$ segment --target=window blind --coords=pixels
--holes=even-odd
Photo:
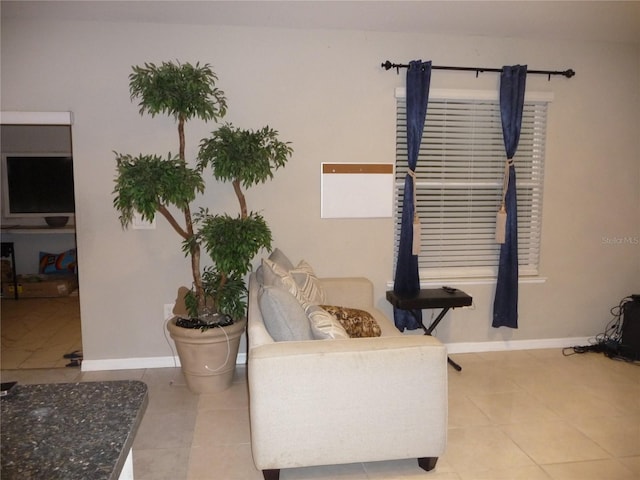
[[[419,257],[420,279],[496,276],[500,246],[495,240],[495,216],[501,202],[504,165],[506,158],[502,133],[498,96],[449,93],[430,95],[417,168],[417,207],[421,223],[421,253]],[[537,99],[525,99],[520,141],[514,160],[516,170],[518,209],[518,246],[520,275],[538,275],[542,217],[542,203],[548,96]],[[395,249],[398,249],[404,180],[407,171],[406,104],[401,90],[397,97]]]

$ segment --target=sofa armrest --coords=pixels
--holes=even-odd
[[[447,363],[445,346],[434,337],[407,335],[408,336],[365,338],[327,341],[281,342],[257,346],[249,351],[248,368],[252,444],[254,460],[258,469],[270,469],[419,457],[439,457],[445,450],[447,425]]]
[[[364,277],[338,277],[336,278],[319,278],[321,285],[327,296],[327,304],[332,305],[366,309],[373,306],[373,285],[371,281]]]

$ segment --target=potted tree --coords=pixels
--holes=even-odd
[[[167,328],[175,342],[188,386],[194,392],[213,392],[223,390],[231,384],[241,335],[246,327],[246,274],[251,270],[251,261],[261,249],[271,249],[271,232],[262,215],[248,211],[243,190],[273,177],[273,172],[284,165],[293,152],[289,144],[278,140],[278,132],[268,127],[257,131],[241,130],[227,123],[201,141],[197,163],[191,166],[185,159],[185,123],[192,118],[216,121],[225,115],[227,106],[224,92],[215,87],[217,77],[208,65],[167,62],[160,65],[146,64],[142,67],[136,66],[129,78],[131,98],[139,98],[140,114],[167,114],[174,117],[178,123],[179,151],[177,156],[138,155],[134,156],[116,153],[117,171],[114,205],[119,212],[123,229],[131,225],[135,211],[144,219],[152,221],[159,212],[182,238],[182,249],[190,259],[192,275],[192,288],[180,288],[174,312],[180,315],[168,321]],[[209,168],[216,180],[232,183],[240,205],[240,212],[237,216],[211,213],[206,207],[192,212],[192,203],[205,189],[204,174]],[[209,255],[212,263],[201,270],[202,249]],[[177,207],[184,219],[180,220],[171,213],[170,206]]]

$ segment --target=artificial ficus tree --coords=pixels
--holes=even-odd
[[[278,132],[267,126],[257,131],[242,130],[225,123],[201,141],[197,161],[193,166],[185,159],[185,124],[195,118],[205,121],[218,121],[227,113],[225,93],[216,87],[217,77],[209,65],[169,62],[157,66],[151,63],[133,67],[129,80],[131,99],[139,100],[140,114],[158,115],[163,114],[173,117],[177,123],[180,153],[176,156],[169,153],[166,158],[157,155],[141,154],[134,156],[116,153],[117,171],[114,206],[119,212],[123,229],[130,225],[136,212],[145,220],[152,221],[157,213],[161,214],[182,238],[182,249],[190,258],[193,281],[192,290],[186,302],[193,316],[205,309],[211,300],[215,309],[236,319],[244,316],[246,291],[244,276],[251,268],[251,261],[262,248],[271,249],[271,231],[261,215],[248,211],[243,190],[273,177],[273,172],[286,164],[292,153],[289,143],[278,140]],[[192,202],[205,192],[204,172],[210,168],[215,180],[232,183],[241,211],[236,217],[227,214],[212,214],[206,207],[192,213]],[[200,269],[202,249],[211,257],[212,265]],[[176,218],[169,209],[175,206],[182,214],[182,219]]]

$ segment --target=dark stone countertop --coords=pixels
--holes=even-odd
[[[139,381],[110,381],[78,383],[27,385],[16,385],[1,401],[0,419],[1,465],[0,475],[3,480],[57,480],[115,480],[119,477],[148,403],[147,385]]]

